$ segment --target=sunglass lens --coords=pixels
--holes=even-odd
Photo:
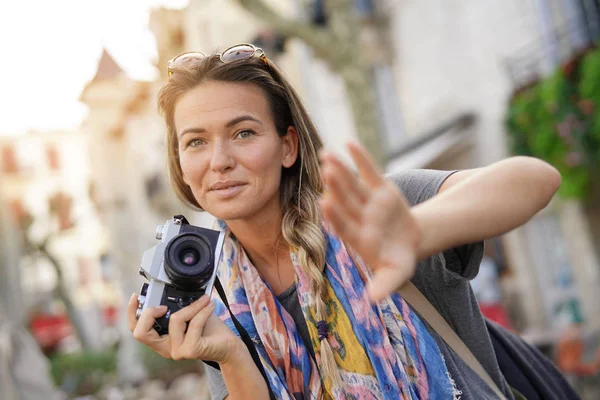
[[[203,53],[193,52],[195,53],[189,53],[183,54],[172,60],[170,67],[174,68],[184,68],[190,66],[199,60],[200,60],[206,57]]]
[[[255,51],[254,47],[247,45],[238,45],[240,46],[235,46],[227,50],[223,53],[221,57],[223,62],[229,62],[244,59],[248,59],[252,57]]]

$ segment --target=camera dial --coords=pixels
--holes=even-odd
[[[136,319],[139,319],[141,316],[145,302],[145,297],[144,295],[140,295],[138,298],[138,307],[136,311]]]

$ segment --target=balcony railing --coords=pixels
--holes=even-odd
[[[518,89],[529,85],[550,74],[557,66],[566,64],[576,56],[590,48],[599,35],[598,29],[594,29],[597,25],[589,24],[590,16],[567,19],[561,24],[546,32],[541,34],[535,39],[504,60],[504,65],[514,88]]]
[[[415,139],[407,143],[397,150],[390,152],[387,156],[387,161],[390,162],[396,159],[404,156],[410,153],[429,142],[452,130],[462,131],[471,128],[476,122],[477,116],[472,112],[466,112],[461,114],[460,114],[440,125],[436,128],[428,132],[417,135]]]

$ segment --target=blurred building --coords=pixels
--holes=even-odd
[[[527,225],[523,239],[530,248],[538,249],[531,258],[531,263],[536,269],[535,279],[539,282],[538,294],[542,301],[542,309],[539,316],[560,326],[578,321],[585,322],[584,326],[598,334],[600,327],[597,293],[600,280],[598,271],[600,254],[600,193],[597,187],[585,201],[556,201],[554,206]],[[564,68],[577,57],[596,46],[600,37],[600,9],[597,1],[581,0],[549,0],[534,2],[530,7],[537,23],[538,32],[505,56],[501,61],[513,92],[529,87],[555,72],[560,67]]]
[[[42,132],[0,139],[0,161],[0,201],[2,205],[2,238],[4,263],[2,284],[7,286],[1,292],[9,295],[4,304],[10,304],[11,311],[19,310],[18,319],[31,325],[34,334],[43,347],[51,347],[71,333],[64,305],[54,293],[60,282],[76,307],[88,337],[100,347],[103,341],[101,327],[110,322],[110,310],[115,300],[101,260],[106,244],[103,231],[89,196],[89,168],[84,137],[75,132]],[[56,260],[62,274],[61,283],[49,256]],[[43,242],[44,251],[39,251]]]
[[[573,54],[592,43],[590,31],[584,32],[590,21],[599,21],[597,12],[584,7],[584,2],[565,0],[515,1],[484,3],[475,1],[449,2],[431,0],[424,2],[380,2],[379,11],[388,16],[395,60],[394,70],[404,130],[408,139],[394,152],[389,165],[390,169],[412,167],[452,169],[485,165],[508,156],[504,123],[508,99],[519,86],[526,83],[527,74],[549,74],[563,60],[557,56],[559,49],[563,57]],[[600,286],[598,258],[582,204],[557,200],[523,227],[503,237],[500,243],[497,262],[505,265],[504,288],[516,326],[542,341],[549,340],[565,326],[583,319],[591,325],[599,324],[600,311],[596,293]],[[455,124],[445,125],[445,121],[460,121],[460,115],[472,115],[475,120],[466,130]],[[536,63],[523,63],[522,54],[538,57]]]

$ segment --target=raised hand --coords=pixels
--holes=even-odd
[[[350,154],[358,169],[358,176],[333,154],[325,152],[321,153],[322,175],[327,191],[320,203],[323,214],[340,236],[374,271],[374,276],[367,289],[372,301],[379,301],[401,286],[412,277],[416,264],[416,256],[421,237],[419,227],[404,196],[394,183],[384,178],[366,150],[359,144],[349,142],[348,147]]]

